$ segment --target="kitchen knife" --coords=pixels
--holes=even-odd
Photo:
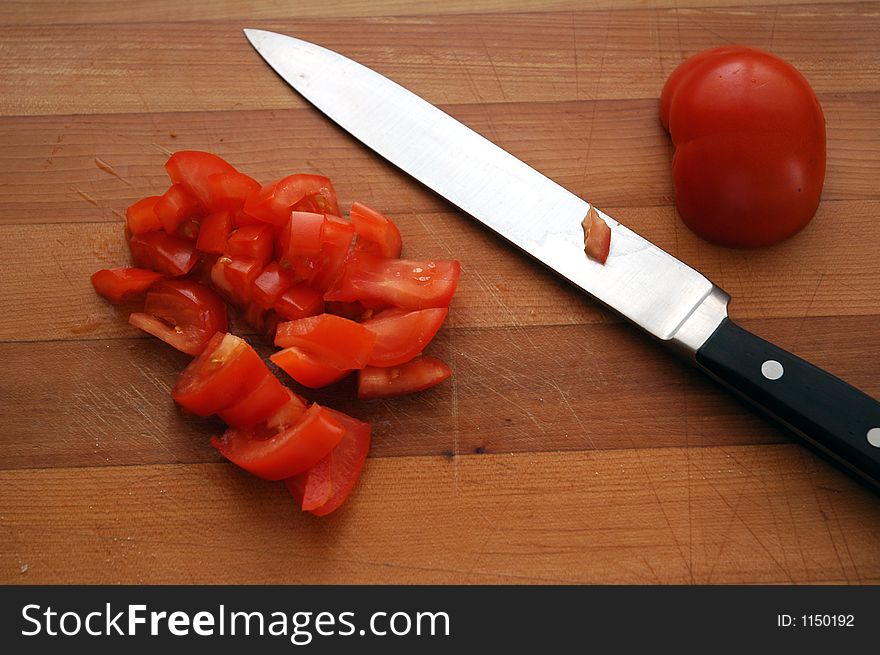
[[[269,31],[246,29],[244,33],[256,50],[282,78],[323,113],[370,148],[535,259],[674,350],[785,425],[826,454],[877,487],[880,483],[880,403],[849,384],[743,329],[727,318],[729,295],[693,269],[597,209],[612,231],[610,254],[604,266],[586,257],[581,223],[590,209],[589,204],[429,103],[384,76],[334,52],[311,43]]]

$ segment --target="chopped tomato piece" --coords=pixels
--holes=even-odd
[[[376,341],[370,356],[369,365],[382,367],[395,366],[405,363],[420,353],[433,338],[447,316],[448,308],[432,308],[408,312],[399,309],[387,310],[366,321],[362,325],[376,335]]]
[[[99,270],[91,276],[92,285],[99,294],[114,304],[119,304],[143,293],[163,276],[159,273],[149,270],[138,268],[125,267],[121,268]]]
[[[320,315],[278,324],[275,339],[275,345],[282,348],[294,346],[318,358],[330,367],[338,369],[362,369],[369,361],[377,336],[363,325],[341,317],[326,313]]]
[[[254,282],[262,270],[262,263],[256,260],[246,259],[230,258],[226,265],[225,271],[226,279],[231,287],[233,296],[241,304],[246,304],[250,302],[252,294]]]
[[[285,480],[285,483],[304,511],[309,511],[318,516],[324,516],[339,508],[352,491],[360,475],[367,458],[371,439],[371,430],[370,425],[340,412],[329,410],[331,414],[345,429],[344,436],[328,455],[307,471]]]
[[[324,302],[322,293],[305,284],[299,284],[289,288],[280,295],[274,304],[275,311],[283,318],[289,320],[295,320],[320,314],[324,311]]]
[[[323,204],[326,208],[322,209],[321,213],[339,214],[335,192],[329,179],[323,176],[306,174],[294,174],[281,179],[274,183],[264,186],[257,192],[248,197],[244,206],[244,212],[257,219],[279,226],[286,224],[293,207],[308,197],[319,196],[321,201],[314,199],[313,209]]]
[[[203,417],[219,412],[240,401],[242,397],[261,383],[263,378],[271,373],[260,357],[249,344],[237,336],[218,332],[211,338],[201,354],[184,369],[172,390],[172,398],[186,410]]]
[[[270,360],[278,366],[299,383],[310,388],[320,388],[340,380],[348,375],[352,371],[348,369],[341,369],[330,366],[317,357],[296,347],[289,347],[270,355]]]
[[[582,223],[585,233],[585,251],[587,256],[601,264],[605,264],[610,250],[611,230],[607,224],[591,206],[587,216]]]
[[[207,210],[212,208],[212,198],[209,183],[209,177],[216,174],[236,172],[234,167],[223,159],[213,154],[199,151],[178,151],[172,155],[166,163],[165,168],[170,178],[175,185],[182,185],[198,202],[203,209]]]
[[[129,323],[164,341],[182,352],[195,356],[200,354],[214,335],[219,332],[226,332],[228,326],[226,306],[218,295],[208,287],[191,280],[179,278],[157,282],[147,294],[143,313],[130,314]]]
[[[206,216],[202,221],[196,245],[197,249],[202,252],[214,254],[222,254],[225,249],[227,240],[232,227],[232,220],[228,211],[219,211]]]
[[[460,278],[460,266],[457,260],[430,260],[420,261],[393,259],[385,259],[363,251],[352,253],[346,262],[341,276],[336,285],[325,294],[325,300],[354,301],[386,303],[393,306],[408,309],[420,309],[448,306]]]
[[[155,204],[154,210],[160,221],[164,230],[169,234],[175,234],[182,223],[195,215],[198,211],[198,201],[181,185],[173,184]]]
[[[282,385],[275,375],[267,375],[255,388],[245,395],[242,399],[218,413],[219,417],[230,426],[237,428],[249,427],[265,421],[276,412],[295,395]],[[302,405],[302,411],[305,411],[305,403],[296,397]]]
[[[402,365],[393,367],[367,367],[359,372],[358,383],[358,398],[363,399],[381,398],[417,392],[433,387],[451,376],[452,370],[444,363],[438,359],[428,356],[420,356]]]
[[[274,247],[274,235],[271,227],[264,224],[257,225],[247,225],[239,228],[232,233],[227,242],[226,254],[234,259],[242,259],[255,260],[262,266],[271,261]]]
[[[351,210],[351,221],[358,236],[357,248],[388,258],[399,258],[402,247],[402,238],[396,225],[385,216],[361,203],[355,202]]]
[[[288,233],[289,239],[286,250],[287,256],[292,257],[299,256],[312,257],[321,255],[323,234],[325,221],[323,214],[295,211],[291,213]]]
[[[234,170],[209,175],[207,179],[207,187],[210,198],[210,208],[214,211],[229,211],[231,215],[237,214],[243,207],[248,196],[259,191],[261,186],[256,180],[245,174]]]
[[[229,428],[221,438],[213,437],[211,442],[225,457],[242,468],[259,477],[270,480],[283,480],[309,469],[320,461],[339,443],[346,431],[327,409],[315,403],[292,425],[282,425],[272,434],[266,425],[248,429]]]
[[[189,241],[197,241],[200,232],[201,220],[196,217],[192,217],[184,220],[178,227],[175,233],[178,236]]]
[[[155,211],[155,206],[161,197],[159,196],[150,196],[140,200],[127,208],[126,212],[127,224],[129,231],[133,234],[141,234],[162,229],[162,224]]]
[[[359,301],[346,302],[338,301],[329,301],[324,303],[326,313],[332,314],[353,320],[357,322],[365,321],[373,316],[374,310],[366,307]]]
[[[179,276],[187,274],[195,265],[198,260],[198,255],[194,243],[162,231],[155,231],[133,235],[129,242],[133,260],[139,265],[170,276]]]
[[[295,283],[294,277],[289,271],[283,270],[277,262],[273,262],[266,266],[254,282],[252,298],[255,303],[264,309],[272,308],[280,296]]]
[[[310,282],[315,288],[325,291],[335,283],[340,275],[352,245],[355,234],[354,225],[336,216],[325,215],[325,219],[320,258],[321,263],[320,267],[311,278]]]

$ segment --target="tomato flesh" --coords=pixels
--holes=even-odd
[[[226,254],[233,259],[246,259],[258,261],[264,267],[272,258],[274,247],[274,235],[270,226],[263,224],[258,225],[246,225],[235,230],[228,239],[226,246]]]
[[[402,238],[396,225],[385,216],[361,203],[355,202],[351,210],[351,220],[358,237],[357,248],[388,258],[399,258],[402,247]]]
[[[161,278],[161,274],[151,270],[128,267],[111,269],[103,269],[98,271],[91,276],[92,285],[99,294],[114,304],[119,304],[143,293]]]
[[[291,392],[285,388],[275,376],[270,374],[265,376],[260,383],[240,400],[218,413],[219,417],[230,426],[238,428],[250,427],[267,420],[285,404],[291,401]],[[303,402],[303,412],[306,406]]]
[[[318,208],[319,204],[327,207],[320,212],[339,214],[335,192],[329,179],[323,176],[306,174],[294,174],[271,184],[263,186],[259,191],[249,196],[244,204],[244,212],[257,219],[281,227],[288,221],[291,211],[304,199],[317,196],[321,198],[321,203],[314,199],[311,208]]]
[[[133,235],[129,242],[133,260],[139,265],[170,276],[181,276],[189,273],[198,261],[198,255],[194,243],[159,230],[145,233]]]
[[[196,248],[202,252],[214,254],[222,254],[226,247],[227,240],[231,231],[232,225],[232,220],[229,211],[224,210],[215,212],[205,217],[201,224],[196,244]]]
[[[174,235],[182,223],[196,214],[198,210],[198,202],[181,184],[173,184],[155,204],[154,210],[160,221],[165,232]]]
[[[263,309],[271,309],[280,296],[294,284],[295,278],[290,272],[285,270],[276,262],[272,262],[264,268],[260,275],[254,280],[252,297],[254,302]]]
[[[452,375],[452,370],[441,360],[428,356],[421,356],[399,366],[391,367],[367,367],[359,372],[358,381],[358,398],[363,399],[383,398],[423,391],[442,382]]]
[[[320,314],[324,311],[324,305],[323,294],[306,284],[292,286],[280,294],[274,305],[275,311],[283,318],[290,320],[295,320]]]
[[[591,208],[584,222],[586,231],[585,246],[585,251],[587,256],[601,264],[605,264],[610,251],[611,235],[611,230],[605,221],[599,216],[595,210]]]
[[[400,365],[408,361],[420,353],[436,334],[448,314],[448,308],[430,308],[409,312],[402,310],[387,310],[366,321],[362,325],[376,335],[376,340],[367,363],[371,366],[387,367]]]
[[[350,374],[351,369],[342,369],[330,366],[314,355],[295,346],[292,346],[274,353],[270,357],[271,361],[284,371],[292,378],[304,386],[315,389],[323,387],[338,381]]]
[[[207,188],[210,199],[210,210],[215,211],[228,211],[233,215],[237,214],[243,207],[248,196],[259,191],[261,186],[256,180],[245,174],[234,170],[230,171],[210,174],[207,179]]]
[[[363,325],[341,317],[326,313],[320,315],[278,324],[275,337],[275,345],[282,348],[294,346],[318,358],[332,368],[341,369],[362,369],[369,361],[377,336]]]
[[[138,201],[127,208],[126,212],[127,226],[131,234],[141,234],[162,229],[162,223],[155,211],[155,206],[161,197],[159,196],[149,196]]]
[[[223,159],[211,153],[196,151],[177,151],[166,161],[165,168],[173,183],[184,187],[198,202],[203,209],[207,210],[212,208],[212,197],[208,179],[213,175],[236,172],[234,167]]]

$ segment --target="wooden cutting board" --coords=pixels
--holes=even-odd
[[[880,583],[880,500],[598,305],[567,287],[333,127],[273,75],[240,34],[245,25],[281,31],[323,44],[393,77],[697,268],[733,295],[732,315],[748,328],[880,397],[880,4],[672,0],[587,3],[485,0],[419,3],[398,0],[292,3],[98,2],[0,4],[0,450],[0,583],[337,582]],[[96,269],[126,263],[121,217],[127,204],[167,186],[162,165],[169,151],[210,149],[264,182],[298,169],[331,175],[344,206],[357,199],[390,214],[401,225],[407,256],[458,257],[465,273],[447,325],[429,349],[456,369],[453,380],[420,396],[356,404],[350,383],[311,396],[372,422],[376,439],[361,484],[344,509],[323,521],[297,511],[282,485],[259,481],[221,461],[207,440],[221,425],[184,416],[173,405],[168,391],[188,358],[127,327],[126,314],[96,297],[87,278]],[[740,252],[707,245],[684,228],[673,208],[669,142],[657,120],[657,99],[664,79],[686,55],[731,41],[767,48],[793,62],[814,85],[828,121],[828,174],[822,205],[809,228],[778,247]]]

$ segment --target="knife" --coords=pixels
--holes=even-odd
[[[594,207],[611,229],[611,250],[604,266],[585,256],[582,223],[592,206],[437,108],[379,73],[325,48],[289,36],[262,30],[244,29],[245,36],[268,64],[293,88],[337,124],[379,154],[512,244],[678,353],[700,369],[770,415],[826,455],[877,488],[880,484],[880,403],[849,384],[741,328],[728,318],[729,295],[701,274]]]

